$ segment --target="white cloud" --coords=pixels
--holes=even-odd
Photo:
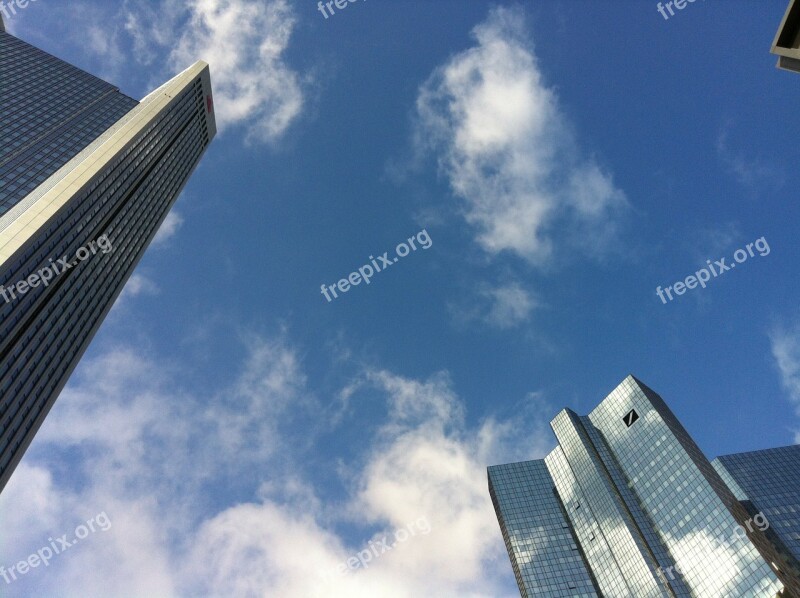
[[[762,187],[775,188],[781,187],[784,182],[784,177],[775,167],[758,158],[751,156],[745,156],[742,152],[732,151],[728,140],[730,125],[726,125],[721,131],[717,140],[717,155],[725,169],[729,171],[737,182],[747,188],[754,189]]]
[[[156,283],[144,275],[139,273],[134,273],[128,280],[115,305],[119,304],[127,297],[134,297],[142,295],[155,295],[159,293],[159,288]]]
[[[462,199],[465,219],[476,228],[478,243],[491,255],[508,251],[540,264],[550,259],[555,242],[552,230],[556,225],[563,232],[566,225],[571,242],[594,252],[603,250],[616,236],[616,218],[628,207],[624,194],[614,186],[610,176],[595,163],[581,158],[569,126],[559,109],[556,94],[544,82],[524,26],[525,16],[521,9],[498,8],[492,11],[488,19],[473,30],[477,45],[455,56],[437,70],[421,88],[417,103],[419,119],[418,142],[439,152],[441,169],[447,177],[453,192]]]
[[[237,123],[247,122],[250,130],[249,138],[269,142],[279,139],[301,112],[303,101],[300,79],[285,63],[284,56],[296,22],[292,8],[286,0],[196,0],[190,3],[192,12],[188,29],[181,38],[172,55],[173,65],[184,67],[199,57],[204,57],[212,65],[212,82],[216,99],[215,104],[221,128]]]
[[[187,16],[187,11],[193,11],[192,5],[184,0],[161,0],[154,8],[146,9],[138,3],[129,0],[125,0],[123,5],[124,29],[133,39],[134,56],[138,62],[147,65],[157,62],[164,49],[174,46],[176,28]]]
[[[531,312],[538,304],[531,294],[517,283],[511,283],[506,285],[489,289],[485,292],[491,300],[491,306],[486,317],[488,323],[502,329],[512,328],[529,320]]]
[[[169,51],[168,61],[175,73],[184,69],[197,60],[204,60],[210,64],[217,122],[220,131],[238,125],[246,126],[248,140],[272,143],[278,141],[301,114],[304,103],[304,81],[284,60],[296,22],[295,12],[287,0],[191,0],[187,2],[164,0],[154,8],[132,3],[125,5],[125,30],[133,37],[135,55],[142,63],[151,64],[159,57]]]
[[[526,289],[519,283],[514,280],[494,285],[482,284],[461,304],[453,303],[448,307],[456,323],[460,325],[480,322],[492,328],[503,330],[508,330],[522,325],[529,321],[534,310],[540,306],[539,302],[532,292]]]
[[[786,390],[799,415],[800,415],[800,323],[792,327],[775,326],[770,334],[771,350],[781,377],[782,384]],[[796,430],[795,442],[800,444],[800,430]]]
[[[384,401],[387,408],[384,421],[365,420],[358,410],[348,413],[340,427],[359,430],[357,450],[342,473],[340,497],[333,500],[305,466],[311,455],[336,472],[336,455],[317,447],[319,424],[326,424],[324,412],[309,390],[296,353],[284,341],[250,339],[240,375],[217,390],[198,394],[180,382],[192,378],[178,366],[122,348],[83,363],[57,403],[13,479],[0,497],[0,516],[5,521],[0,563],[14,563],[102,510],[108,514],[113,528],[96,534],[6,588],[8,597],[34,595],[178,595],[383,597],[396,598],[429,595],[445,597],[512,596],[516,588],[488,494],[485,466],[524,454],[525,459],[542,455],[549,434],[537,408],[513,422],[489,419],[474,427],[466,423],[465,410],[445,373],[421,382],[381,370],[361,373],[350,400]],[[374,559],[369,567],[323,579],[322,575],[384,536],[423,519],[431,528]]]
[[[173,209],[167,215],[154,237],[151,245],[157,245],[165,242],[173,236],[184,222],[183,217]]]
[[[91,21],[87,21],[87,25],[81,32],[81,39],[83,43],[87,45],[96,56],[102,56],[109,66],[106,68],[112,68],[117,65],[124,64],[127,58],[116,42],[116,31],[108,26],[102,20],[95,17],[91,17]],[[74,4],[69,7],[73,10],[81,10]],[[85,6],[82,8],[88,12],[90,8]]]

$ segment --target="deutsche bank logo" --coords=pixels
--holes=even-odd
[[[632,410],[623,417],[623,421],[624,421],[627,427],[631,427],[639,418],[639,416],[635,409]]]

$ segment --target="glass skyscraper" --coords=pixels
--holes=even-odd
[[[776,514],[773,525],[792,520],[791,534],[795,533],[797,521],[783,509],[797,507],[797,492],[791,497],[759,486],[760,480],[752,481],[750,502],[731,488],[695,443],[661,398],[645,385],[630,375],[586,417],[565,409],[550,422],[559,444],[545,459],[488,467],[489,489],[521,595],[526,598],[633,597],[758,598],[793,595],[792,580],[785,567],[769,557],[771,515],[766,511],[774,505]],[[730,476],[744,478],[743,468],[730,467]],[[730,458],[720,458],[727,467]]]
[[[762,513],[769,523],[761,542],[757,544],[762,551],[787,579],[787,583],[796,594],[800,593],[800,445],[742,453],[718,457],[712,463],[738,499],[746,508],[751,515]]]
[[[64,385],[215,134],[216,130],[208,64],[199,61],[139,101],[121,94],[117,88],[6,33],[0,15],[0,490],[4,487]]]

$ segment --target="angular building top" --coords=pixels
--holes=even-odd
[[[630,375],[586,417],[565,409],[550,422],[559,444],[544,460],[489,467],[489,489],[522,596],[557,598],[582,596],[627,597],[665,597],[776,596],[784,585],[752,538],[759,534],[751,522],[744,532],[738,531],[750,515],[661,398],[641,382]]]

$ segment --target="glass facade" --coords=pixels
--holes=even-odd
[[[739,523],[748,513],[656,392],[629,376],[586,417],[565,409],[550,422],[560,444],[543,460],[514,465],[516,471],[525,468],[539,472],[537,483],[527,483],[516,489],[507,487],[514,482],[504,478],[504,493],[492,492],[495,508],[522,596],[576,596],[584,594],[533,590],[577,576],[575,566],[541,570],[530,564],[548,543],[540,537],[536,540],[537,552],[523,551],[527,544],[526,528],[542,535],[541,513],[533,509],[525,512],[524,504],[538,505],[556,499],[577,542],[577,549],[599,595],[609,597],[775,597],[785,587],[757,547],[752,533],[741,531]],[[509,527],[508,510],[513,504],[516,520],[526,524]],[[535,579],[526,579],[520,562],[536,573]],[[489,469],[490,489],[497,474],[496,465]]]
[[[637,596],[648,597],[665,596],[655,573],[656,569],[632,520],[585,429],[580,417],[568,410],[563,410],[551,423],[559,442],[559,448],[545,462],[549,465],[553,456],[557,462],[552,471],[559,494],[564,497],[568,513],[586,550],[590,565],[598,579],[603,595],[611,597]]]
[[[800,595],[800,444],[785,447],[721,456],[714,460],[713,464],[749,513],[747,518],[755,521],[751,526],[759,529],[766,541],[765,545],[758,544],[765,556],[779,568],[782,580],[796,594]]]
[[[0,31],[0,180],[0,413],[0,489],[5,485],[55,400],[215,134],[208,66],[198,62],[138,103],[120,94],[114,87]],[[20,286],[46,269],[53,274],[48,284]],[[105,236],[109,250],[85,252]]]
[[[488,472],[490,493],[501,524],[502,531],[518,584],[525,598],[535,598],[539,596],[597,598],[601,596],[584,561],[575,537],[562,506],[554,490],[553,482],[543,461],[528,461],[490,467]]]
[[[18,203],[101,134],[136,106],[138,102],[120,93],[117,88],[6,33],[0,32],[0,154],[0,216]]]

